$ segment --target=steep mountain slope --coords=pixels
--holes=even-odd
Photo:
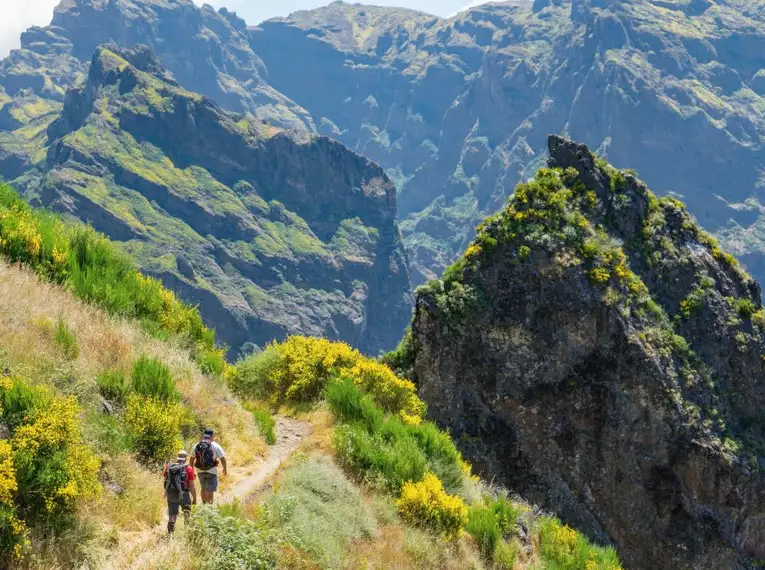
[[[45,129],[45,122],[34,123],[36,135],[23,149],[36,163],[16,183],[31,201],[79,217],[124,244],[146,271],[157,276],[189,302],[199,305],[202,316],[236,352],[247,342],[259,344],[297,332],[344,339],[372,354],[395,344],[410,314],[408,274],[395,218],[395,189],[379,167],[328,139],[299,132],[285,132],[257,120],[225,112],[209,99],[181,88],[148,48],[122,49],[115,46],[97,49],[85,85],[68,90],[60,116]]]
[[[89,62],[97,46],[111,42],[124,47],[139,45],[148,45],[185,88],[211,97],[222,106],[237,112],[248,112],[281,126],[312,128],[310,118],[305,111],[269,86],[264,79],[265,67],[249,46],[245,22],[224,9],[218,12],[208,5],[199,8],[190,0],[63,0],[54,10],[51,24],[46,27],[32,27],[21,35],[21,49],[13,51],[0,65],[0,84],[10,96],[15,96],[28,89],[43,98],[62,102],[67,89],[79,83],[86,75]]]
[[[560,131],[583,141],[617,165],[637,168],[656,192],[679,192],[704,227],[719,232],[732,251],[741,255],[756,276],[765,277],[762,231],[763,146],[765,128],[765,1],[731,0],[515,0],[476,7],[447,21],[404,10],[334,3],[325,8],[268,21],[251,30],[251,45],[268,69],[268,83],[309,111],[318,129],[381,163],[399,187],[399,213],[416,283],[435,276],[465,247],[478,220],[501,205],[514,186],[544,163],[547,133]]]
[[[474,465],[522,494],[551,508],[567,521],[600,541],[614,541],[627,568],[753,568],[765,555],[765,319],[760,288],[710,236],[700,229],[680,202],[671,198],[657,199],[633,174],[616,170],[593,156],[586,147],[553,135],[549,140],[550,169],[541,169],[534,180],[518,186],[507,208],[485,221],[464,257],[439,279],[418,290],[412,336],[401,349],[413,366],[420,393],[434,418],[453,433]]]

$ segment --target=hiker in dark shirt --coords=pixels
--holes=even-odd
[[[188,455],[185,450],[181,450],[178,454],[176,461],[166,465],[163,472],[165,495],[167,500],[169,517],[167,527],[168,533],[173,533],[179,510],[183,511],[185,522],[188,523],[191,511],[191,505],[196,503],[195,475],[194,468],[186,463]]]

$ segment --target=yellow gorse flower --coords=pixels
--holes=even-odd
[[[442,534],[447,538],[452,539],[456,538],[468,521],[468,508],[460,497],[446,493],[440,480],[433,473],[426,473],[424,479],[418,483],[408,482],[404,484],[399,498],[396,502],[397,507],[403,519],[412,524],[426,527]]]

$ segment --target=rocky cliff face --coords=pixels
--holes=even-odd
[[[266,72],[263,62],[249,47],[245,21],[225,9],[217,11],[207,4],[200,8],[190,0],[62,0],[55,10],[50,26],[31,28],[21,35],[21,49],[13,51],[0,65],[0,83],[12,97],[27,89],[44,98],[63,101],[66,89],[79,83],[87,73],[89,62],[99,44],[110,43],[129,48],[138,45],[148,45],[157,55],[164,65],[186,89],[206,95],[223,107],[236,112],[247,112],[281,127],[314,129],[307,112],[268,85],[263,76]]]
[[[405,347],[430,414],[453,434],[476,467],[533,501],[537,501],[598,540],[615,543],[626,568],[754,568],[765,555],[765,311],[761,307],[759,286],[697,225],[680,202],[670,198],[657,199],[633,173],[618,171],[592,155],[586,147],[558,137],[549,138],[550,169],[541,169],[534,180],[519,186],[504,211],[486,220],[463,258],[440,279],[418,290],[411,338]]]
[[[703,226],[719,233],[730,249],[741,256],[757,277],[765,277],[762,234],[763,143],[765,139],[765,4],[760,0],[673,1],[661,0],[514,0],[475,7],[446,21],[411,11],[339,3],[263,23],[250,31],[252,47],[266,65],[270,84],[309,111],[318,129],[381,163],[399,188],[399,213],[416,283],[437,276],[466,246],[478,221],[501,206],[516,184],[544,165],[548,132],[566,133],[585,142],[616,165],[636,168],[658,193],[679,193]]]
[[[85,84],[67,91],[60,115],[37,138],[39,162],[16,183],[33,202],[79,217],[120,242],[135,256],[143,269],[158,276],[190,302],[199,304],[204,319],[235,352],[248,343],[262,344],[273,338],[299,333],[345,340],[373,355],[395,344],[410,315],[409,280],[395,215],[395,188],[378,166],[332,140],[302,131],[285,131],[250,117],[225,112],[208,98],[182,88],[147,47],[129,49],[112,46],[97,48]]]

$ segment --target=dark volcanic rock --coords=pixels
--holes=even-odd
[[[615,544],[626,568],[754,568],[765,553],[765,312],[760,305],[760,287],[697,225],[678,200],[655,198],[637,178],[597,161],[587,148],[558,137],[549,138],[550,170],[542,170],[535,181],[518,188],[507,209],[486,221],[463,259],[443,277],[418,290],[410,350],[419,390],[436,422],[450,430],[477,468],[532,501],[537,501],[598,541]]]

